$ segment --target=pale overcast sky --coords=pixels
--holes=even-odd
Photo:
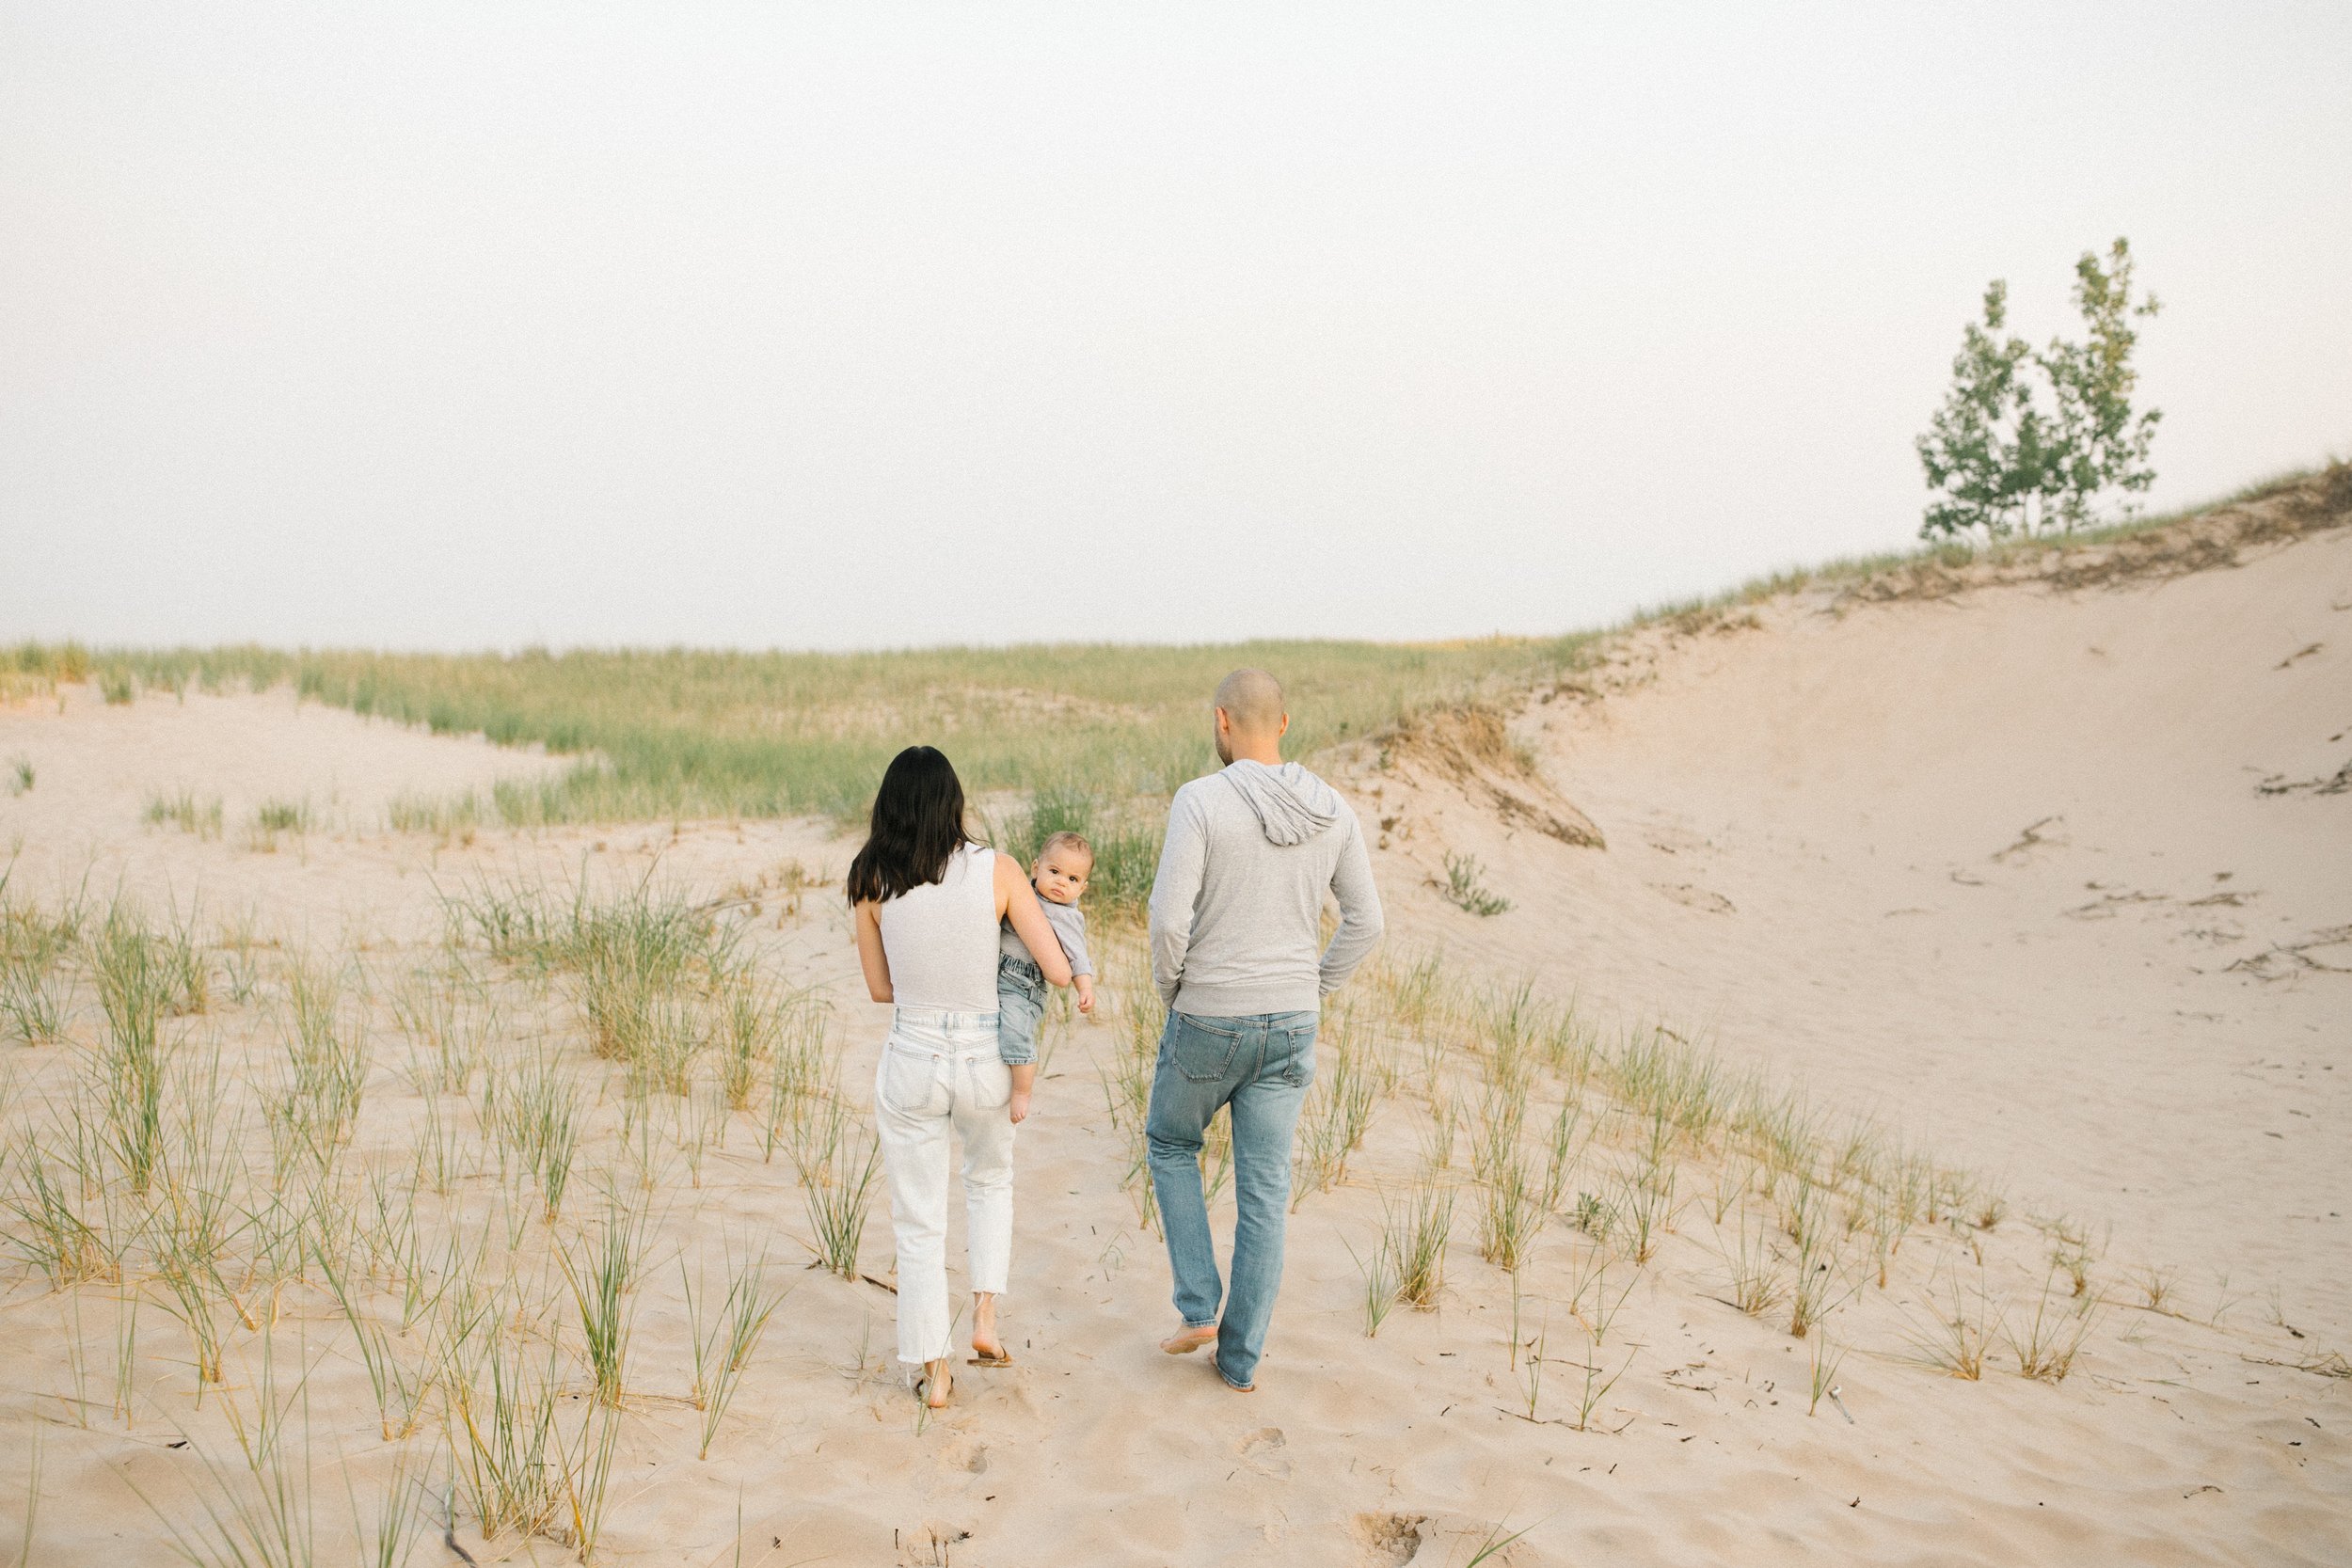
[[[2008,277],[2026,336],[2064,329],[2074,258],[2125,233],[2167,309],[2144,337],[2144,392],[2162,409],[2159,504],[2352,451],[2352,6],[1289,6],[217,4],[12,0],[0,10],[0,635],[453,647],[634,642],[834,647],[973,641],[1451,635],[1567,630],[1785,563],[1907,544],[1923,500],[1913,448],[1987,278]]]

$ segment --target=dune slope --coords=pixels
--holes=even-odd
[[[2153,1260],[2284,1286],[2302,1311],[2352,1326],[2352,1250],[2344,1227],[2352,1133],[2352,790],[2337,781],[2352,759],[2352,531],[2333,530],[2224,568],[2069,589],[2033,580],[1879,605],[1827,590],[1638,635],[1591,684],[1534,704],[1517,729],[1546,778],[1607,832],[1608,851],[1577,850],[1413,777],[1380,797],[1408,939],[1442,942],[1500,971],[1527,970],[1627,1013],[1706,1032],[1730,1054],[1797,1071],[1845,1104],[1877,1112],[2044,1205],[2109,1220]],[[1447,853],[1477,855],[1511,911],[1482,922],[1436,896]]]

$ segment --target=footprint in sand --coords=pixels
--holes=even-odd
[[[1279,1428],[1269,1426],[1252,1432],[1242,1439],[1237,1446],[1239,1454],[1259,1473],[1277,1478],[1287,1477],[1292,1471],[1291,1461],[1278,1451],[1286,1447],[1286,1436]]]
[[[1422,1543],[1421,1528],[1426,1521],[1426,1516],[1386,1513],[1366,1513],[1356,1514],[1351,1529],[1361,1550],[1360,1562],[1367,1568],[1403,1568],[1414,1559]]]
[[[989,1464],[986,1447],[981,1441],[966,1436],[956,1436],[941,1447],[939,1460],[944,1465],[976,1475],[985,1473]]]

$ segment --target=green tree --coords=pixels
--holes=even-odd
[[[1961,536],[1980,529],[1987,537],[2078,527],[2091,520],[2101,497],[2113,490],[2126,497],[2147,490],[2155,476],[2147,460],[2160,411],[2134,412],[2133,318],[2156,313],[2153,296],[2134,300],[2129,244],[2119,237],[2105,261],[2089,251],[2078,260],[2073,298],[2089,336],[2083,344],[2055,339],[2041,352],[2007,331],[2007,284],[1995,279],[1984,293],[1982,320],[1966,325],[1947,398],[1915,445],[1931,495],[1920,531],[1922,537]]]
[[[1953,383],[1927,432],[1915,443],[1933,497],[1924,516],[1922,537],[1963,534],[1979,528],[1994,538],[2035,524],[2035,501],[2043,494],[2051,466],[2050,431],[2026,372],[2034,360],[2029,343],[2007,333],[2007,284],[1996,278],[1984,292],[1982,323],[1968,323],[1953,364]]]
[[[2125,239],[2116,239],[2104,268],[2094,254],[2087,252],[2078,260],[2073,297],[2089,337],[2082,345],[2055,341],[2040,361],[2057,394],[2062,459],[2053,498],[2060,525],[2070,530],[2090,520],[2098,496],[2111,489],[2131,497],[2147,491],[2156,477],[2148,458],[2161,410],[2134,411],[2130,401],[2138,378],[2130,359],[2138,336],[2130,324],[2135,317],[2153,317],[2161,307],[2152,293],[2136,302],[2132,296],[2133,263]]]

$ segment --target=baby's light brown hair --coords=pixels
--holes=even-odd
[[[1082,834],[1070,831],[1061,831],[1051,834],[1039,848],[1038,855],[1039,860],[1057,849],[1070,849],[1084,853],[1090,866],[1095,853],[1089,840]]]

